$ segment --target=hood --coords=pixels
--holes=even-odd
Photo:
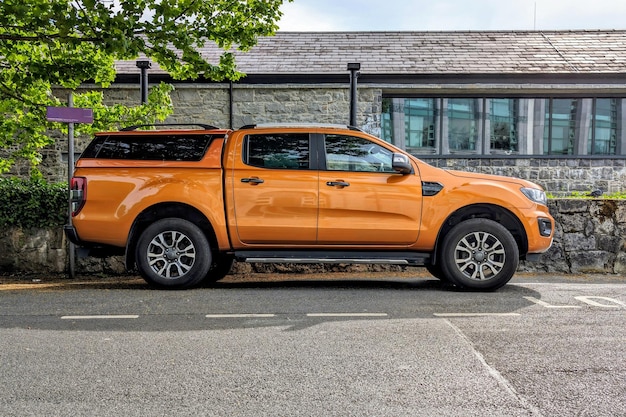
[[[544,189],[542,187],[532,182],[523,179],[505,176],[494,175],[490,174],[475,173],[463,171],[451,170],[444,170],[449,174],[459,178],[464,178],[476,180],[496,181],[500,182],[504,182],[518,185],[521,187]]]

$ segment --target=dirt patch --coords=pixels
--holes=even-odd
[[[71,279],[63,274],[54,275],[12,274],[0,274],[0,291],[23,290],[46,290],[80,288],[130,288],[149,287],[141,277],[135,275],[123,276],[95,276],[85,275]],[[425,269],[421,271],[365,272],[333,272],[306,274],[302,273],[257,273],[231,274],[218,282],[222,283],[265,282],[300,281],[379,279],[400,278],[433,278]]]
[[[148,284],[140,277],[136,275],[114,275],[110,276],[96,275],[82,275],[72,279],[63,274],[42,275],[24,274],[20,275],[0,273],[0,291],[33,290],[42,290],[46,291],[80,289],[145,289],[149,288]],[[302,273],[261,273],[255,272],[230,274],[216,284],[266,283],[320,281],[356,281],[428,279],[435,280],[424,268],[416,268],[410,271],[391,271]],[[512,281],[543,282],[554,281],[576,283],[602,282],[607,283],[626,283],[626,277],[620,274],[552,274],[528,272],[517,272]]]

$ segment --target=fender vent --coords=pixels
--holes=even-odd
[[[429,182],[423,181],[422,184],[422,195],[425,196],[433,196],[439,193],[444,187],[443,185],[437,182]]]

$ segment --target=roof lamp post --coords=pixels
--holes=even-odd
[[[357,79],[360,74],[359,71],[361,66],[360,63],[347,63],[347,70],[350,71],[350,123],[349,121],[350,126],[356,126],[357,122],[356,120],[357,110]]]
[[[150,61],[146,60],[138,60],[135,65],[141,70],[140,77],[140,84],[141,104],[147,103],[148,93],[148,76],[147,71],[151,66]]]

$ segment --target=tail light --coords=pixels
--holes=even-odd
[[[87,182],[85,177],[73,177],[70,182],[70,201],[71,211],[72,217],[76,216],[81,210],[85,204],[86,200],[86,192]]]

